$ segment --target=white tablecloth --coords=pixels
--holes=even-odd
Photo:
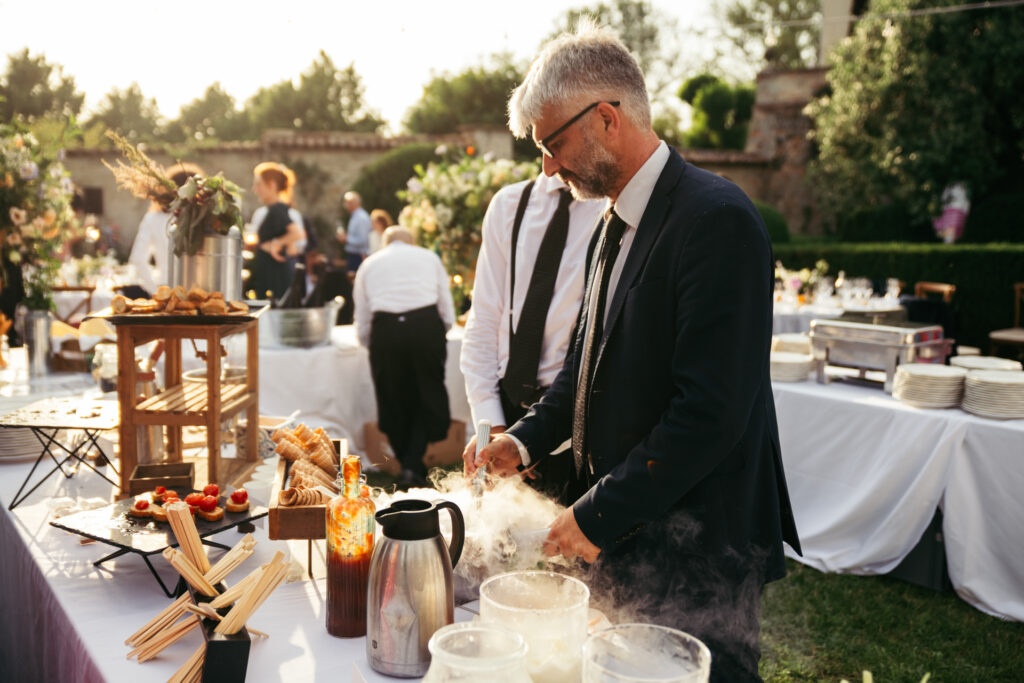
[[[367,350],[358,344],[354,325],[334,327],[330,344],[313,348],[259,349],[260,396],[260,414],[270,416],[287,416],[297,409],[301,412],[298,419],[314,428],[322,427],[333,435],[349,435],[354,452],[363,453],[365,446],[363,429],[364,423],[377,421],[377,409]],[[467,423],[467,437],[473,433],[463,374],[458,366],[464,328],[456,326],[448,333],[445,383],[448,391],[451,418]],[[229,337],[228,364],[244,364],[244,335]],[[187,370],[202,367],[202,363],[194,354],[190,343],[186,342],[183,348],[183,368]]]
[[[56,308],[56,314],[59,319],[66,319],[81,303],[88,294],[84,292],[54,292],[53,297]],[[114,293],[109,289],[96,289],[91,296],[91,310],[84,307],[78,311],[72,319],[72,322],[79,322],[91,311],[98,311],[110,306]]]
[[[914,408],[897,401],[878,388],[835,383],[828,385],[809,382],[773,384],[786,474],[804,554],[800,561],[824,571],[877,574],[892,570],[917,543],[939,505],[944,511],[944,539],[951,580],[960,597],[984,612],[1024,621],[1024,461],[1024,420],[998,421],[973,416],[957,409],[931,410]]]
[[[27,458],[0,458],[0,681],[47,681],[78,682],[167,680],[203,640],[196,630],[152,660],[143,664],[127,660],[124,639],[170,603],[140,557],[131,553],[94,568],[92,563],[115,549],[102,543],[80,544],[80,537],[48,525],[56,513],[73,511],[83,505],[104,504],[113,500],[114,487],[83,466],[71,480],[55,474],[13,511],[6,509],[36,459],[29,453]],[[365,638],[339,639],[325,632],[323,541],[313,544],[314,581],[305,576],[306,542],[268,540],[263,520],[256,522],[256,554],[230,576],[236,581],[280,550],[292,557],[292,572],[249,621],[253,627],[271,634],[271,639],[254,639],[248,662],[247,680],[252,682],[307,681],[393,681],[370,670],[365,655]],[[0,415],[47,396],[98,391],[89,374],[60,374],[29,382],[23,350],[12,351],[11,367],[0,372]],[[258,468],[247,486],[255,503],[266,503],[277,462],[274,456]],[[160,556],[152,556],[151,561],[168,585],[176,581],[176,574]],[[241,538],[235,530],[228,530],[212,538],[231,547]],[[456,608],[456,621],[469,620],[472,614]],[[210,550],[214,561],[222,551]]]
[[[810,328],[810,321],[817,318],[824,318],[828,319],[839,318],[843,312],[841,307],[808,305],[800,306],[791,306],[777,302],[773,309],[773,334],[808,332]]]

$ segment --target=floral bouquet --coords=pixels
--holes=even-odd
[[[437,252],[452,280],[452,291],[457,309],[461,307],[472,288],[477,257],[482,240],[481,231],[483,217],[492,198],[503,186],[533,177],[539,172],[539,165],[535,162],[518,163],[507,159],[494,160],[489,154],[481,157],[466,155],[454,161],[432,162],[424,169],[420,164],[415,167],[415,176],[408,181],[406,190],[399,192],[399,198],[407,203],[399,215],[399,223],[413,231],[418,244]]]
[[[60,253],[66,240],[71,236],[77,225],[72,208],[73,186],[68,173],[62,164],[63,150],[41,145],[34,135],[17,124],[0,126],[0,248],[4,261],[21,267],[26,291],[25,304],[31,310],[53,310],[52,290],[61,264]]]
[[[798,270],[787,270],[780,261],[776,261],[775,278],[782,283],[784,290],[796,297],[801,295],[805,296],[814,292],[815,287],[828,274],[829,264],[822,258],[816,262],[813,269],[805,268]]]
[[[164,169],[146,155],[143,151],[112,131],[108,131],[107,136],[112,139],[128,160],[128,165],[119,160],[117,167],[104,163],[114,175],[120,187],[129,190],[133,195],[156,202],[172,213],[177,228],[174,234],[173,252],[176,256],[197,254],[208,231],[226,236],[233,226],[243,227],[240,187],[219,174],[208,177],[193,174],[180,189]]]

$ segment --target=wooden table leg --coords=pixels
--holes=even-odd
[[[208,455],[208,483],[215,483],[220,484],[219,476],[221,411],[221,377],[220,336],[217,332],[211,332],[206,336],[207,374],[207,412],[206,416]]]
[[[130,478],[137,464],[137,428],[134,420],[135,400],[135,386],[134,339],[130,327],[117,327],[118,365],[118,380],[117,385],[120,417],[119,436],[119,457],[120,493],[128,496],[130,489]]]
[[[258,434],[259,424],[259,407],[258,403],[259,383],[259,364],[258,325],[253,323],[246,332],[247,340],[247,389],[253,400],[246,410],[246,416],[248,427],[246,431],[246,461],[255,461],[260,459]]]
[[[165,390],[181,384],[182,356],[181,348],[182,338],[167,338],[165,342]],[[166,461],[171,462],[183,462],[182,431],[181,425],[167,425],[166,430],[168,447]]]

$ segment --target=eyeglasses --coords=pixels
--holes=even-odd
[[[537,147],[541,150],[543,154],[551,158],[555,157],[549,146],[552,141],[588,112],[603,102],[598,101],[589,105],[549,135],[537,142]],[[620,101],[611,101],[607,103],[614,107],[619,107]]]

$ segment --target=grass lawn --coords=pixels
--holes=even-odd
[[[795,681],[861,681],[861,670],[871,671],[877,683],[917,683],[928,673],[932,674],[929,683],[965,683],[977,681],[1024,681],[1024,624],[990,617],[959,599],[953,592],[939,593],[890,578],[829,574],[787,560],[789,576],[766,587],[761,614],[762,678],[771,683]]]

